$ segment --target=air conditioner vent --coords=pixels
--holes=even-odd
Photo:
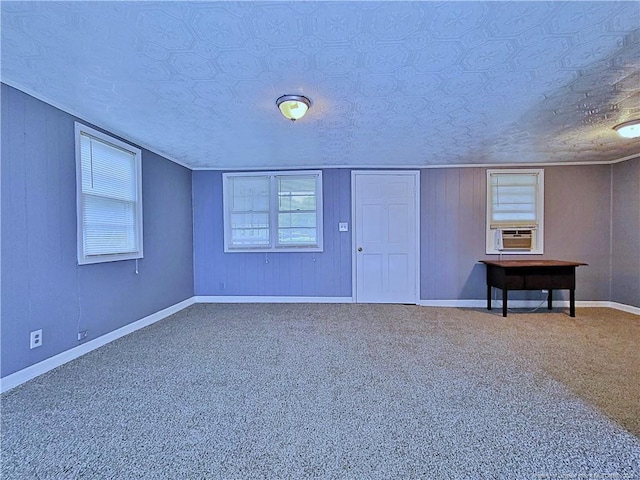
[[[533,246],[533,231],[530,229],[505,229],[503,230],[498,230],[496,237],[496,249],[501,250],[531,250]]]

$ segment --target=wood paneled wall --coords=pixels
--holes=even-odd
[[[74,117],[32,97],[2,84],[2,270],[1,375],[5,376],[79,345],[77,337],[79,331],[87,329],[89,341],[193,296],[193,255],[191,195],[191,171],[145,149],[142,153],[144,226],[144,258],[139,261],[137,275],[135,261],[123,261],[77,266],[76,219],[76,190]],[[30,350],[29,343],[30,331],[43,329],[43,346]]]
[[[193,171],[195,278],[195,295],[244,296],[303,296],[326,297],[351,297],[351,241],[350,232],[338,232],[338,222],[350,222],[350,171],[345,169],[323,170],[324,230],[324,251],[311,253],[271,253],[245,252],[223,253],[222,172]]]
[[[640,308],[640,158],[630,160],[612,165],[613,174],[612,187],[612,268],[611,301],[633,306]]]

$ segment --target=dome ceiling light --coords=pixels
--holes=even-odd
[[[306,113],[311,104],[310,100],[307,97],[299,95],[283,95],[276,100],[276,104],[284,117],[293,121],[297,120],[303,117]]]
[[[635,138],[640,137],[640,119],[630,120],[631,121],[624,122],[613,127],[620,136],[626,138]]]

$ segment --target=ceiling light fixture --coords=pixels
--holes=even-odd
[[[283,95],[276,100],[276,104],[285,117],[293,121],[302,118],[306,113],[311,104],[310,100],[307,97],[299,95]]]
[[[640,119],[630,120],[631,121],[624,122],[613,127],[620,136],[626,138],[635,138],[640,137]]]

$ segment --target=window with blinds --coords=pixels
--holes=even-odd
[[[229,243],[232,248],[269,247],[271,243],[270,226],[270,176],[237,176],[228,178],[229,198],[230,202],[229,223],[230,228]]]
[[[508,253],[542,253],[543,228],[544,182],[544,169],[501,169],[499,170],[487,170],[487,202],[486,253],[500,253],[507,248],[503,246],[503,241],[507,238],[514,244],[513,234],[520,238],[531,238],[530,247],[517,252],[517,247]]]
[[[141,189],[141,150],[88,127],[76,123],[77,202],[78,230],[78,264],[86,264],[128,259],[143,258]]]
[[[223,189],[225,224],[225,251],[322,251],[322,178],[321,171],[306,171],[304,172],[287,172],[233,173],[223,174]]]

